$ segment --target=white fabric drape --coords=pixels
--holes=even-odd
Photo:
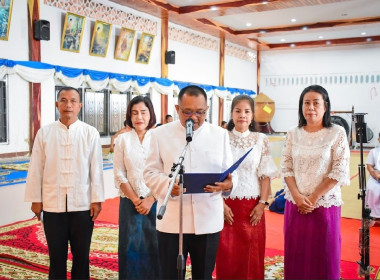
[[[55,78],[59,79],[64,85],[76,88],[78,88],[82,85],[84,80],[84,76],[82,75],[76,76],[78,77],[73,77],[73,78],[65,76],[61,71],[55,73]]]

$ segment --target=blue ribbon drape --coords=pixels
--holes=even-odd
[[[0,67],[4,66],[10,68],[12,68],[18,65],[36,69],[55,69],[55,72],[61,72],[61,74],[69,78],[75,78],[81,75],[88,75],[92,81],[103,81],[107,79],[115,79],[120,82],[124,82],[135,81],[137,85],[141,87],[145,86],[149,83],[156,83],[161,86],[166,87],[170,87],[174,85],[180,89],[194,83],[174,81],[167,79],[161,78],[122,74],[107,72],[85,69],[73,68],[32,61],[17,61],[4,59],[0,59]],[[252,90],[232,88],[226,87],[215,86],[203,84],[196,84],[201,87],[207,92],[209,92],[213,90],[226,91],[232,95],[238,94],[242,94],[255,95],[256,93]]]

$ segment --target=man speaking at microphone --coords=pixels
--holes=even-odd
[[[222,173],[231,166],[233,162],[227,130],[209,123],[205,122],[206,114],[208,109],[207,102],[207,96],[204,90],[197,86],[192,85],[184,88],[179,93],[176,108],[180,120],[158,127],[152,131],[150,151],[146,163],[146,167],[144,171],[144,181],[158,199],[157,212],[160,208],[167,193],[171,179],[168,177],[175,162],[176,164],[188,140],[190,142],[183,163],[185,173]],[[205,193],[189,194],[184,189],[183,202],[183,254],[185,261],[189,252],[192,266],[192,279],[211,279],[214,267],[219,238],[219,233],[223,227],[223,204],[222,195],[229,195],[233,185],[231,173],[223,182],[215,182],[214,186],[205,186]],[[168,202],[165,214],[161,220],[157,220],[159,251],[163,279],[178,279],[177,260],[179,249],[179,237],[180,187],[175,184]],[[191,138],[191,127],[194,133]]]

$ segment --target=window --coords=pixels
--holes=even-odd
[[[0,81],[0,143],[8,143],[8,114],[7,109],[8,111],[7,101],[7,97],[6,82],[7,81],[4,80]]]
[[[96,128],[99,132],[101,136],[108,136],[113,135],[124,126],[125,117],[128,103],[130,99],[130,92],[122,92],[106,89],[99,91],[94,91],[89,88],[78,88],[82,104],[82,107],[78,115],[78,119]],[[58,91],[64,86],[56,86],[56,99]],[[56,121],[59,117],[59,113],[56,108]]]

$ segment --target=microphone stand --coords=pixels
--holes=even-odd
[[[179,159],[177,164],[173,164],[173,166],[171,169],[172,173],[168,176],[171,177],[171,182],[163,203],[161,206],[157,215],[157,218],[161,220],[166,210],[166,206],[168,202],[169,196],[171,193],[175,183],[177,176],[179,175],[180,196],[180,200],[179,223],[179,251],[177,259],[178,279],[183,279],[182,273],[185,268],[185,262],[183,254],[183,180],[184,168],[183,163],[185,155],[191,139],[187,139],[187,142],[185,146]]]
[[[364,135],[366,135],[366,123],[364,123],[364,114],[358,114],[357,117],[358,122],[356,123],[357,135],[360,145],[360,164],[358,165],[359,177],[359,190],[358,199],[362,201],[362,214],[361,227],[359,230],[359,247],[361,259],[357,262],[359,265],[359,270],[360,276],[364,276],[366,280],[370,280],[370,256],[369,251],[370,237],[369,226],[371,218],[370,215],[371,209],[368,208],[365,201],[366,191],[366,178],[365,167],[363,161],[363,141],[367,142]]]

